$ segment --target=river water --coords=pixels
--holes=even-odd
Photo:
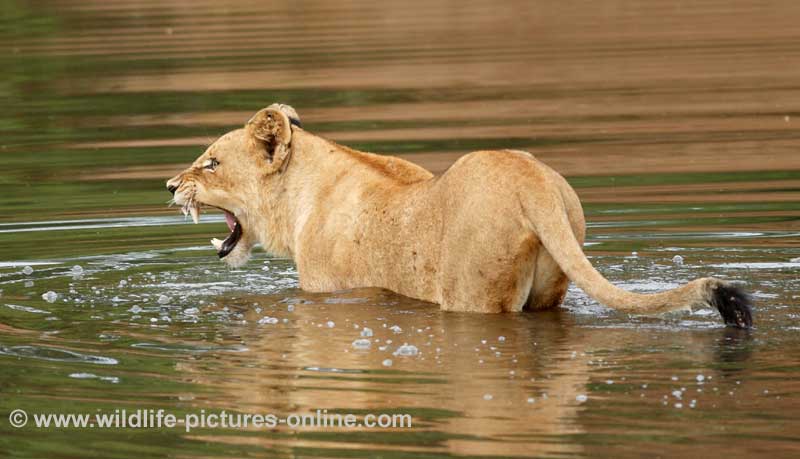
[[[800,3],[789,1],[604,2],[362,1],[7,1],[0,3],[0,159],[0,456],[25,458],[460,457],[797,457],[800,453],[800,39]],[[215,137],[244,123],[255,111],[276,101],[294,105],[308,130],[361,150],[398,155],[441,173],[462,153],[483,148],[525,148],[566,176],[581,197],[588,220],[587,254],[602,273],[622,287],[643,292],[672,288],[694,278],[710,275],[743,282],[756,299],[753,331],[723,328],[715,311],[699,310],[658,317],[632,317],[611,311],[572,287],[562,308],[551,312],[493,316],[439,312],[437,307],[374,289],[316,294],[301,292],[292,262],[260,253],[243,269],[229,270],[219,263],[207,239],[227,234],[222,215],[206,214],[196,226],[168,206],[164,180],[190,163]],[[412,428],[373,429],[275,428],[118,429],[34,428],[34,413],[109,413],[158,408],[177,414],[223,411],[242,414],[397,413],[412,415]],[[8,415],[19,408],[30,414],[27,427],[12,428]],[[372,331],[367,348],[353,347],[367,327]],[[403,343],[417,347],[416,356],[396,352]]]

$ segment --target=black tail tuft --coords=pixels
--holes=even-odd
[[[742,288],[732,285],[725,284],[719,285],[712,291],[711,300],[711,305],[719,311],[726,325],[730,325],[742,328],[750,328],[752,325],[752,312],[751,314],[752,301],[751,297]]]

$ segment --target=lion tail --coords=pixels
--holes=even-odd
[[[748,294],[738,287],[714,278],[701,278],[674,289],[652,294],[642,294],[630,292],[615,286],[594,268],[586,257],[571,228],[564,202],[559,192],[549,187],[543,187],[523,206],[533,228],[545,248],[568,277],[573,282],[591,297],[603,304],[626,313],[639,314],[654,314],[689,308],[693,306],[709,306],[717,309],[726,324],[746,328],[752,326],[751,300]]]

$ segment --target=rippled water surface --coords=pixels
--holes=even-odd
[[[452,457],[797,457],[800,453],[800,23],[800,4],[792,1],[605,2],[359,1],[37,1],[0,0],[0,309],[0,456],[33,458]],[[620,286],[645,293],[673,287],[707,274],[744,282],[757,300],[754,331],[725,329],[714,311],[698,310],[659,317],[631,317],[609,310],[572,288],[560,310],[542,313],[489,316],[441,312],[434,306],[373,289],[318,294],[302,292],[292,262],[260,253],[244,269],[228,270],[218,262],[207,239],[226,234],[222,216],[207,214],[194,226],[168,206],[163,181],[189,163],[217,136],[240,125],[257,110],[277,100],[295,106],[309,130],[362,150],[400,155],[439,173],[465,152],[483,148],[525,148],[565,175],[583,200],[589,228],[586,251],[597,268]],[[33,413],[88,413],[161,408],[177,414],[205,411],[286,415],[326,409],[333,413],[408,413],[414,417],[411,429],[195,429],[14,429],[7,417],[16,408]],[[416,356],[395,355],[403,343],[417,347]]]

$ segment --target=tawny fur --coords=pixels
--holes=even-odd
[[[712,277],[695,280],[677,289],[650,295],[632,293],[615,287],[593,268],[582,252],[586,226],[579,198],[563,177],[527,152],[506,150],[473,152],[461,158],[441,176],[435,177],[423,168],[401,159],[356,151],[310,133],[289,122],[298,116],[292,107],[273,105],[257,113],[243,129],[232,131],[215,142],[185,171],[167,182],[178,189],[174,200],[180,205],[190,200],[232,211],[244,229],[244,236],[232,253],[222,260],[233,266],[244,264],[256,242],[275,255],[291,257],[296,263],[302,289],[320,292],[362,287],[381,287],[407,296],[435,303],[449,311],[499,312],[556,307],[562,302],[570,280],[603,304],[630,313],[657,313],[711,304],[717,289],[727,284]],[[209,158],[215,158],[220,164],[213,172],[202,168]]]

